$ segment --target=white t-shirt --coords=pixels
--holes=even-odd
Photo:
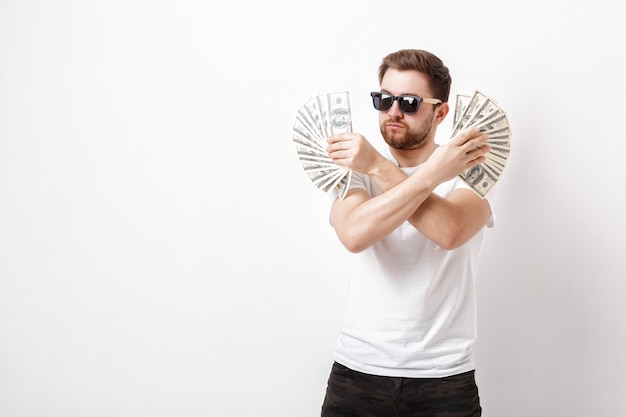
[[[450,376],[474,369],[473,346],[476,336],[475,280],[479,253],[482,247],[484,228],[463,245],[453,250],[445,250],[427,238],[407,221],[389,235],[362,252],[350,255],[351,271],[344,325],[334,349],[334,360],[354,370],[374,375],[421,378]],[[382,193],[369,177],[353,172],[350,188],[364,188],[373,196]],[[456,188],[469,188],[459,177],[438,186],[433,193],[445,197]],[[492,227],[494,222],[492,198],[495,194],[494,186],[485,197],[491,203],[492,213],[486,227]],[[409,175],[420,167],[402,168]]]

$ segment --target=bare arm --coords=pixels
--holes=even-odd
[[[384,192],[372,199],[366,191],[359,189],[352,189],[343,200],[336,200],[331,211],[331,222],[344,246],[354,252],[359,252],[387,235],[405,221],[409,220],[417,229],[440,246],[450,249],[461,245],[483,227],[490,215],[489,204],[469,190],[456,190],[444,199],[431,193],[438,184],[455,177],[464,170],[481,162],[489,147],[476,148],[487,139],[476,130],[469,130],[453,139],[450,143],[438,147],[429,158],[421,169],[409,176],[389,161],[362,143],[363,148],[356,152],[354,160],[347,163],[351,169],[365,173],[371,177]]]

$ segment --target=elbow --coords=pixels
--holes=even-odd
[[[344,246],[349,252],[354,253],[354,254],[359,253],[366,249],[369,245],[365,245],[359,244],[355,242],[342,242]]]
[[[464,244],[467,240],[461,232],[460,230],[446,230],[438,236],[435,241],[442,249],[447,250],[453,250],[459,247]]]
[[[453,250],[457,248],[462,245],[462,243],[452,239],[448,240],[442,240],[438,242],[436,242],[442,249],[447,250]]]
[[[369,247],[374,242],[369,242],[366,238],[366,236],[354,232],[337,233],[340,241],[347,250],[352,253],[359,253],[363,251]]]
[[[345,238],[344,239],[340,239],[343,245],[349,252],[354,253],[359,253],[366,249],[366,248],[370,246],[369,244],[364,244],[361,240],[357,239],[353,239]]]

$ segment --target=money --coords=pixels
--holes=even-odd
[[[349,91],[332,91],[313,95],[297,110],[293,127],[293,139],[299,159],[305,172],[313,184],[324,192],[335,191],[342,200],[346,196],[353,172],[347,168],[336,165],[328,156],[326,149],[328,136],[345,132],[352,132],[352,122]],[[460,178],[483,199],[500,178],[508,160],[511,147],[511,130],[506,113],[494,99],[479,91],[475,91],[472,95],[457,94],[451,138],[469,127],[479,127],[488,137],[487,144],[491,147],[482,163],[459,174]]]
[[[349,187],[352,171],[347,168],[336,165],[329,157],[325,149],[327,145],[326,138],[332,135],[345,132],[352,132],[352,122],[349,91],[332,91],[313,95],[297,110],[293,130],[293,141],[296,147],[298,157],[305,172],[315,186],[325,192],[333,190],[343,199]]]
[[[459,94],[456,99],[451,138],[455,136],[463,130],[472,127],[479,127],[488,137],[487,143],[490,147],[490,151],[485,156],[485,161],[476,166],[461,173],[459,177],[469,185],[482,199],[499,179],[507,163],[511,147],[511,130],[506,113],[495,100],[479,91],[475,91],[472,96]]]
[[[456,97],[455,110],[453,120],[453,126],[455,126],[461,116],[465,111],[470,100],[471,100],[471,96],[467,95],[459,94]]]

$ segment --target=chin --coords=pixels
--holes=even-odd
[[[396,149],[401,150],[412,150],[421,148],[425,146],[426,142],[424,139],[422,139],[416,142],[414,141],[407,141],[405,136],[400,137],[396,137],[392,136],[390,137],[385,137],[385,142],[390,146]]]

